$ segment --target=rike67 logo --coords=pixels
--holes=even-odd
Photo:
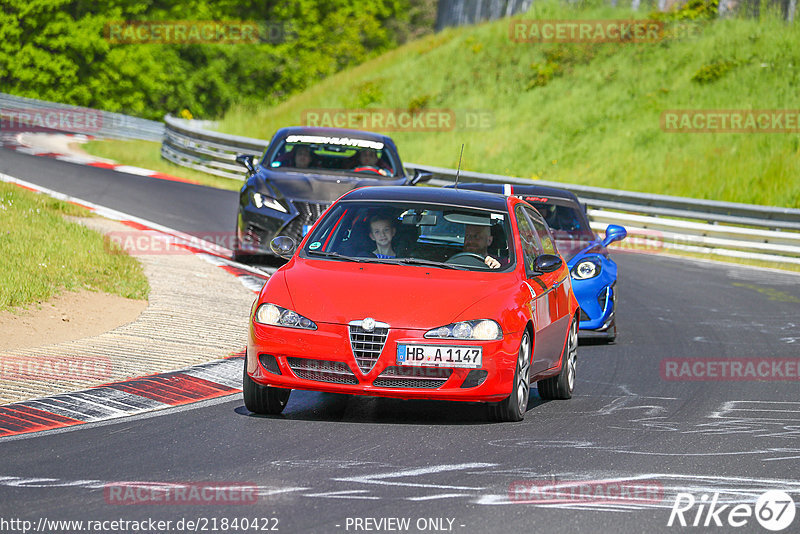
[[[719,503],[719,493],[715,493],[711,496],[704,494],[697,500],[692,493],[677,493],[667,525],[668,526],[678,525],[682,527],[690,526],[695,527],[741,527],[746,525],[754,518],[765,529],[776,532],[784,530],[792,524],[796,511],[794,501],[790,495],[785,492],[777,490],[771,490],[760,495],[755,505],[742,503],[736,505]]]

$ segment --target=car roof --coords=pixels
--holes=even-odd
[[[485,191],[503,194],[509,193],[516,196],[527,195],[573,201],[580,205],[580,201],[576,195],[568,190],[557,188],[535,185],[524,185],[493,183],[463,183],[458,185],[459,189],[466,189],[480,191]],[[510,187],[510,191],[506,190]]]
[[[373,186],[356,189],[343,196],[341,200],[354,201],[374,200],[383,201],[411,201],[437,203],[468,207],[491,209],[499,211],[507,211],[507,197],[493,192],[422,186],[411,187],[405,186]]]
[[[396,151],[395,145],[393,141],[390,137],[372,132],[342,128],[316,127],[293,126],[281,128],[277,131],[273,137],[273,142],[291,135],[308,135],[338,137],[354,137],[371,141],[379,141],[391,147]]]

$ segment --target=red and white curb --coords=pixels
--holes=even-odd
[[[22,144],[17,135],[0,137],[0,144],[5,148],[29,155],[47,157],[61,161],[120,172],[164,180],[195,184],[201,184],[197,181],[178,177],[157,171],[105,161],[92,157],[61,153]],[[57,134],[74,138],[77,141],[85,141],[93,139],[93,137],[81,134]]]
[[[180,371],[151,375],[103,385],[72,393],[62,394],[0,406],[0,438],[118,418],[215,398],[240,392],[243,351],[227,358],[191,367]],[[154,232],[177,245],[236,276],[243,285],[254,292],[258,292],[271,273],[229,260],[232,251],[218,245],[146,220],[64,194],[0,173],[0,181],[11,183],[28,190],[44,194],[85,208],[97,214],[137,229]]]
[[[241,391],[243,354],[239,353],[228,358],[190,367],[184,370],[142,377],[103,385],[75,392],[14,403],[0,407],[0,438],[120,418],[234,394]]]

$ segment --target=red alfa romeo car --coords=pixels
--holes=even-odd
[[[440,188],[368,187],[346,193],[327,210],[297,248],[291,237],[277,237],[272,243],[274,250],[290,260],[266,282],[252,308],[243,387],[245,406],[254,413],[277,414],[284,410],[292,389],[416,399],[490,402],[492,416],[499,421],[520,421],[525,415],[531,382],[537,382],[539,395],[545,399],[569,399],[575,383],[579,310],[566,263],[557,253],[550,232],[537,210],[523,200],[494,193]]]

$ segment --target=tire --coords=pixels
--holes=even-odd
[[[530,391],[531,338],[529,333],[526,329],[521,340],[515,370],[512,390],[509,396],[504,400],[490,406],[492,418],[500,422],[517,422],[523,420],[527,407]]]
[[[253,381],[247,373],[247,358],[245,357],[243,372],[243,397],[245,406],[249,411],[257,414],[272,415],[279,415],[285,408],[292,390],[268,386],[264,386]]]
[[[556,399],[570,399],[574,390],[576,371],[578,340],[577,332],[578,328],[577,318],[573,318],[561,358],[562,363],[560,372],[556,376],[538,381],[537,385],[540,397],[545,400]]]
[[[617,330],[614,318],[608,327],[607,332],[606,340],[608,344],[615,344],[617,337]]]

